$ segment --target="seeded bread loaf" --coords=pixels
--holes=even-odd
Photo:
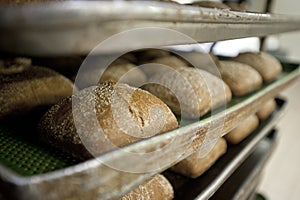
[[[178,127],[177,120],[169,108],[159,99],[144,90],[128,86],[127,84],[118,84],[110,82],[105,82],[93,87],[86,88],[73,95],[73,97],[66,98],[54,106],[45,114],[40,123],[39,128],[40,136],[43,141],[71,153],[75,156],[85,159],[93,157],[116,148],[121,147],[148,137],[174,129]]]
[[[158,174],[159,175],[156,175],[151,179],[145,183],[137,187],[137,188],[118,199],[119,200],[139,200],[143,199],[148,200],[170,200],[174,198],[174,192],[172,187],[168,180],[162,175]]]
[[[261,76],[256,70],[249,66],[249,65],[233,61],[219,61],[218,68],[222,77],[223,81],[229,86],[232,92],[235,96],[242,96],[251,92],[261,87],[263,81]]]
[[[216,160],[226,152],[227,146],[226,141],[222,138],[220,138],[212,149],[207,155],[203,155],[202,151],[201,150],[194,153],[192,155],[181,161],[172,167],[171,168],[172,171],[176,172],[188,177],[192,178],[196,178],[198,177],[210,168],[216,161]]]
[[[273,56],[267,53],[263,52],[253,53],[255,52],[248,52],[246,53],[240,53],[237,57],[233,59],[235,61],[247,64],[251,66],[259,72],[265,82],[269,82],[275,79],[282,71],[282,67],[279,61]]]
[[[256,115],[252,115],[238,125],[237,127],[230,132],[224,136],[227,141],[232,144],[237,144],[247,137],[247,136],[257,128],[259,124],[259,120],[257,116]]]
[[[31,66],[24,69],[19,73],[5,74],[0,74],[0,102],[1,106],[0,111],[0,118],[5,116],[22,114],[32,110],[39,107],[50,106],[60,101],[63,97],[70,96],[73,91],[73,86],[72,82],[63,76],[48,68]]]

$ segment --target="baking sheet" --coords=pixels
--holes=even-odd
[[[93,53],[111,53],[127,51],[150,47],[157,47],[166,45],[187,44],[191,43],[190,38],[182,37],[163,37],[161,33],[153,32],[153,28],[160,28],[173,30],[192,38],[192,40],[199,42],[207,42],[245,37],[258,36],[263,36],[271,34],[292,31],[300,29],[300,18],[293,16],[244,12],[238,12],[234,11],[174,4],[176,3],[148,1],[56,1],[13,6],[0,6],[0,50],[4,52],[35,56],[50,56],[85,55],[89,53],[99,44],[114,35],[124,31],[145,28],[140,32],[136,31],[132,36],[129,42],[111,42],[103,48],[99,48]]]

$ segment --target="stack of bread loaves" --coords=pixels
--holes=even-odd
[[[89,159],[117,148],[123,147],[146,138],[178,128],[178,123],[174,114],[189,120],[197,120],[214,109],[224,106],[231,101],[232,96],[240,97],[255,91],[261,87],[263,82],[268,83],[274,80],[281,72],[280,63],[273,57],[265,53],[244,53],[229,61],[220,61],[214,58],[221,77],[216,76],[204,70],[192,67],[183,59],[176,55],[162,50],[151,49],[126,54],[112,63],[108,68],[94,67],[80,78],[87,81],[94,78],[96,83],[78,91],[70,80],[53,70],[45,67],[33,66],[30,59],[24,58],[8,58],[0,60],[0,100],[1,104],[0,113],[0,119],[30,112],[41,107],[53,106],[43,115],[38,126],[39,136],[43,142],[67,152],[80,159]],[[189,177],[196,178],[206,171],[218,158],[226,152],[227,145],[225,139],[229,142],[235,144],[241,141],[258,126],[260,120],[265,120],[276,106],[275,100],[271,99],[256,114],[249,117],[223,138],[216,138],[211,151],[204,155],[201,149],[170,168],[174,171]],[[174,194],[171,186],[162,175],[157,175],[124,196],[120,199],[139,199],[143,198],[154,199],[172,199]],[[141,64],[148,64],[140,69],[135,66]],[[135,87],[144,83],[148,83],[141,88]],[[167,67],[161,68],[153,65],[157,64]],[[101,77],[96,76],[100,73]]]
[[[32,66],[30,59],[24,58],[7,58],[0,61],[0,79],[1,85],[0,90],[1,94],[0,99],[1,104],[0,117],[5,118],[22,114],[26,117],[28,113],[38,108],[52,106],[41,119],[38,128],[41,140],[45,143],[54,146],[75,156],[82,159],[88,159],[106,152],[112,150],[112,147],[121,147],[145,138],[165,132],[174,129],[178,127],[178,123],[176,118],[169,108],[158,98],[146,91],[122,83],[106,82],[102,82],[97,85],[86,88],[80,91],[76,91],[71,81],[53,70],[48,68],[37,66]],[[121,198],[123,199],[137,199],[142,198],[169,199],[173,199],[173,191],[171,186],[163,176],[158,175]],[[110,70],[117,69],[114,64],[106,71],[103,77],[109,80],[118,77],[118,73],[110,73]],[[92,119],[88,116],[95,114],[96,124],[91,124]],[[123,64],[126,72],[127,69],[132,68],[131,64]],[[94,131],[100,127],[96,125],[100,125],[102,132]],[[120,69],[124,70],[122,64],[119,64]],[[96,112],[89,113],[90,108]],[[109,141],[103,140],[103,135]],[[107,142],[113,145],[108,147]],[[76,123],[81,125],[76,127]]]
[[[170,70],[165,70],[164,73],[152,73],[150,78],[149,76],[150,83],[145,85],[143,88],[147,90],[161,99],[168,105],[175,114],[188,119],[197,119],[216,108],[226,105],[231,99],[232,94],[228,85],[220,78],[204,70],[193,67],[190,67],[186,64],[180,64],[180,62],[176,62],[177,65],[174,64],[175,55],[167,57],[166,55],[160,54],[161,58],[157,57],[151,60],[153,62],[159,62],[164,61],[163,64],[170,66]],[[226,142],[224,139],[220,138],[213,146],[212,150],[207,155],[203,155],[202,150],[197,151],[171,168],[171,170],[189,177],[195,178],[199,176],[211,166],[220,156],[226,152]]]
[[[279,61],[274,57],[266,53],[262,52],[257,53],[250,52],[246,53],[241,53],[235,58],[229,61],[219,61],[217,64],[223,79],[229,86],[235,96],[242,96],[254,91],[262,86],[262,82],[268,83],[274,80],[282,71],[282,67]],[[232,131],[225,135],[226,140],[231,143],[236,144],[240,142],[250,134],[259,124],[259,120],[265,120],[272,112],[276,106],[274,99],[270,99],[257,113],[249,117],[242,122]]]

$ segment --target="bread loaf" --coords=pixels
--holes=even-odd
[[[0,118],[10,115],[16,115],[27,112],[39,107],[47,106],[52,105],[60,101],[63,97],[70,96],[73,92],[73,86],[72,82],[63,76],[59,74],[52,70],[43,67],[39,67],[31,66],[19,73],[7,74],[0,74],[0,102],[1,106],[0,111]]]
[[[15,58],[10,58],[0,59],[0,74],[11,74],[20,73],[27,69],[31,66],[31,59],[27,58],[19,57]]]
[[[236,11],[246,11],[248,10],[246,4],[244,3],[227,2],[226,4],[229,8],[230,7],[231,10]]]
[[[140,69],[136,68],[136,66],[132,64],[129,63],[127,64],[112,65],[107,68],[101,77],[99,82],[110,81],[116,82],[120,81],[124,83],[126,83],[133,86],[139,86],[146,82],[147,79],[146,76]]]
[[[151,62],[160,64],[169,66],[173,68],[187,67],[189,65],[179,58],[175,56],[166,56],[164,57],[157,58],[152,60]]]
[[[215,76],[205,71],[194,68],[185,67],[181,67],[176,70],[169,70],[164,73],[157,74],[149,80],[156,84],[148,84],[143,87],[150,92],[164,101],[172,110],[172,111],[178,115],[182,114],[184,116],[188,118],[197,118],[204,115],[213,108],[226,104],[231,98],[231,92],[229,88],[222,80]]]
[[[282,67],[279,61],[273,56],[264,52],[260,52],[256,53],[252,52],[248,52],[246,53],[241,53],[235,58],[232,60],[239,62],[247,64],[251,66],[259,72],[265,82],[269,82],[275,79],[282,71]]]
[[[0,5],[3,4],[12,4],[10,5],[19,4],[31,3],[38,2],[48,2],[51,0],[2,0],[0,1]],[[54,1],[59,1],[57,0],[56,0]]]
[[[260,108],[256,114],[260,120],[266,120],[272,113],[275,110],[276,106],[276,101],[273,99],[270,100]]]
[[[120,58],[125,60],[129,62],[130,63],[137,63],[137,59],[135,55],[132,53],[127,53],[123,55],[120,57]]]
[[[42,140],[66,151],[71,153],[75,156],[85,159],[90,158],[94,155],[98,155],[116,148],[124,146],[142,139],[174,129],[178,127],[178,123],[176,118],[167,106],[159,99],[144,90],[131,87],[126,84],[117,84],[110,82],[105,82],[98,85],[83,89],[73,96],[65,99],[51,108],[44,116],[41,121],[39,127],[40,136]],[[88,146],[88,151],[85,147]]]
[[[237,144],[247,137],[247,136],[257,128],[259,124],[259,120],[256,115],[252,115],[238,125],[237,127],[230,132],[224,136],[227,141],[233,144]]]
[[[198,151],[192,154],[192,155],[181,161],[172,167],[171,168],[172,171],[176,172],[188,177],[192,178],[196,178],[198,177],[206,171],[215,163],[218,158],[226,152],[227,146],[226,141],[222,138],[220,138],[216,143],[212,150],[204,157],[203,158],[203,153],[200,151]]]
[[[151,78],[154,75],[158,73],[163,73],[169,69],[167,67],[171,68],[176,69],[177,69],[181,67],[188,67],[187,63],[186,63],[182,60],[179,58],[175,56],[163,56],[165,57],[161,57],[153,59],[141,64],[149,64],[149,66],[144,67],[143,70],[146,74],[147,76]],[[155,66],[155,64],[157,64],[164,65],[164,66]]]
[[[77,81],[79,81],[85,85],[88,86],[95,85],[101,82],[107,81],[118,82],[126,83],[132,86],[139,86],[146,82],[147,79],[144,73],[138,68],[133,64],[129,63],[124,63],[122,64],[111,65],[106,68],[98,67],[96,66],[87,70],[83,71],[83,73],[79,75],[80,79]]]
[[[147,49],[143,50],[134,52],[139,62],[139,64],[144,63],[150,62],[149,61],[154,59],[163,57],[168,56],[170,56],[170,53],[168,51],[161,49]]]
[[[174,198],[174,192],[172,187],[168,180],[162,175],[158,174],[145,183],[137,187],[137,188],[118,199],[119,200],[153,200],[170,200]]]
[[[233,61],[219,61],[218,69],[219,69],[221,75],[224,82],[227,83],[230,88],[232,92],[235,96],[242,96],[251,92],[261,87],[263,81],[261,76],[256,70],[249,66],[249,65]]]
[[[230,7],[225,4],[221,3],[222,2],[206,1],[197,1],[199,2],[195,2],[190,5],[194,5],[204,7],[213,8],[226,9],[230,9]]]

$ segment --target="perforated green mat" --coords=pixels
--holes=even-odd
[[[27,176],[49,172],[58,169],[64,168],[68,166],[74,165],[80,161],[67,154],[61,152],[55,149],[50,148],[42,146],[42,144],[38,143],[36,138],[31,138],[31,140],[23,139],[27,132],[23,132],[21,136],[14,132],[13,128],[9,128],[2,124],[0,124],[0,163],[21,175]],[[27,134],[31,137],[35,137],[33,134]]]

